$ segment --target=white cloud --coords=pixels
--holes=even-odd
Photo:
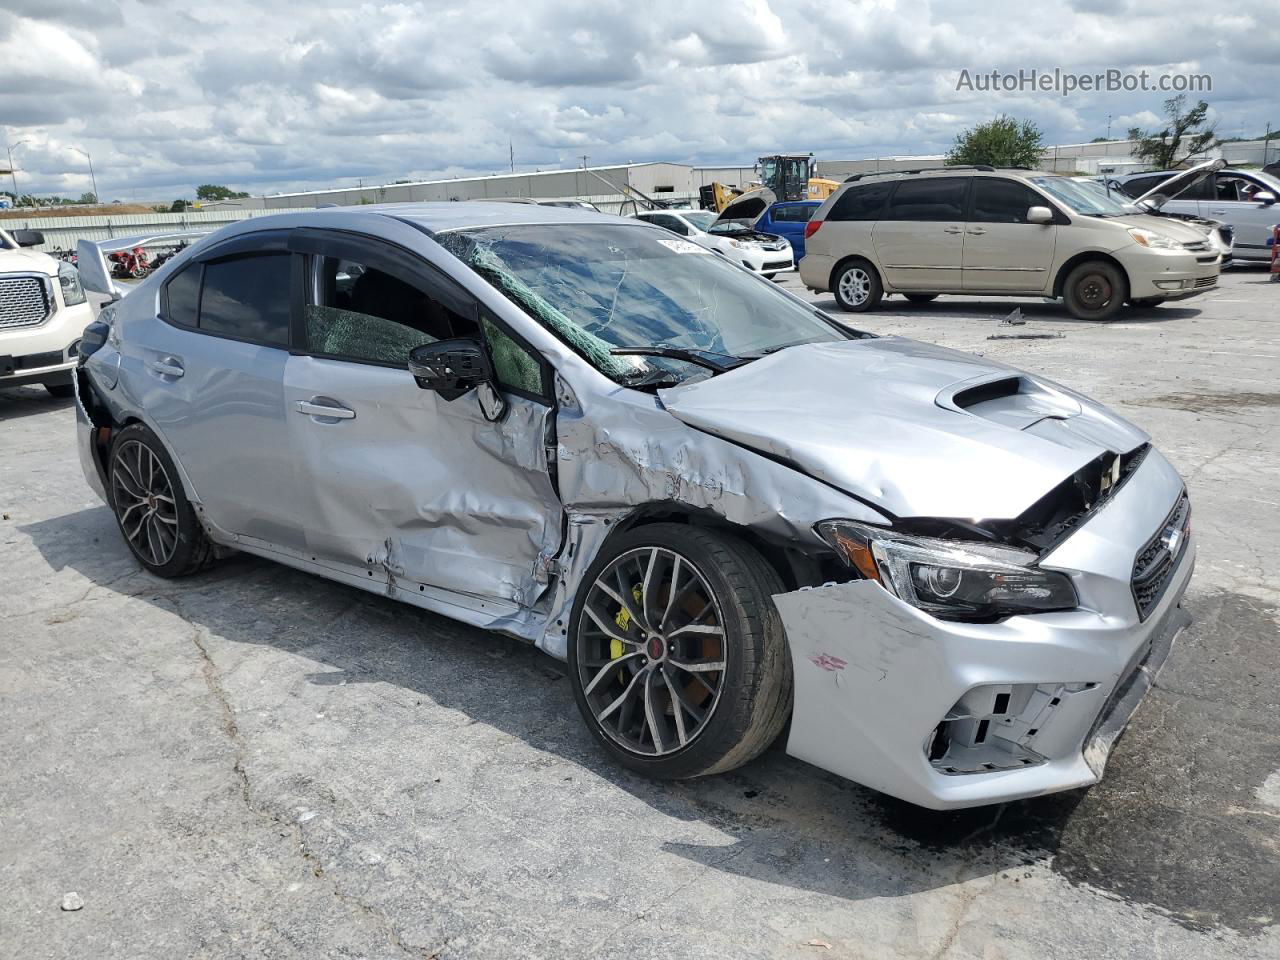
[[[1034,68],[1092,72],[1110,67],[1212,74],[1214,113],[1232,133],[1280,121],[1264,77],[1280,43],[1276,20],[1242,6],[1210,16],[1187,0],[1052,0],[1031,10],[1023,0],[648,0],[495,0],[481,5],[450,0],[278,3],[267,0],[222,0],[215,5],[129,0],[8,0],[0,17],[0,116],[9,142],[29,139],[15,154],[24,191],[76,193],[89,188],[87,166],[72,147],[92,151],[100,188],[107,197],[171,199],[206,181],[265,191],[506,169],[510,142],[520,169],[590,162],[662,159],[740,164],[772,150],[810,150],[825,158],[942,153],[961,129],[1004,112],[1036,121],[1051,142],[1079,141],[1132,125],[1153,126],[1168,94],[981,93],[955,90],[958,73]]]

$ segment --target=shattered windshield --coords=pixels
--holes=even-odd
[[[699,353],[724,368],[800,343],[844,340],[860,335],[842,331],[816,309],[794,299],[697,244],[641,225],[605,224],[526,224],[445,232],[436,236],[438,242],[616,382],[634,386],[660,386],[708,375],[707,366],[671,357],[615,355],[615,348],[671,348]]]
[[[1122,216],[1133,213],[1124,203],[1106,196],[1105,192],[1089,189],[1069,178],[1057,176],[1029,178],[1031,182],[1061,202],[1074,212],[1088,216]]]

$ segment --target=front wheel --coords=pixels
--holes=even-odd
[[[837,274],[832,288],[838,305],[841,309],[851,312],[864,312],[875,308],[881,301],[883,294],[882,283],[875,268],[865,260],[856,260],[842,267]]]
[[[783,589],[777,574],[752,547],[732,535],[683,524],[659,523],[628,530],[605,548],[583,578],[570,620],[569,673],[579,710],[596,740],[621,764],[655,778],[684,778],[723,772],[744,764],[766,749],[780,732],[790,712],[792,697],[791,665],[782,623],[770,597]]]
[[[1065,303],[1070,313],[1078,319],[1096,321],[1106,321],[1112,319],[1121,308],[1128,296],[1128,284],[1124,273],[1114,265],[1105,261],[1089,261],[1076,266],[1067,277],[1063,289]]]
[[[164,577],[177,577],[192,573],[212,562],[213,549],[183,489],[173,461],[154,433],[140,423],[119,431],[111,446],[108,465],[109,496],[118,525],[131,551],[148,571]]]

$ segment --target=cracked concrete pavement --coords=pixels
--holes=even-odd
[[[919,307],[894,299],[854,323],[988,354],[1063,381],[1105,401],[1147,428],[1190,483],[1202,553],[1186,604],[1195,618],[1150,697],[1116,748],[1104,782],[1091,790],[956,814],[924,812],[831,777],[774,751],[733,775],[679,784],[648,783],[608,763],[589,742],[558,664],[521,644],[242,555],[186,580],[164,582],[141,572],[78,471],[70,405],[29,387],[0,394],[0,957],[575,957],[1129,958],[1280,957],[1280,767],[1277,548],[1280,289],[1258,271],[1234,271],[1209,297],[1129,314],[1110,326],[1074,323],[1052,304],[1021,303],[1030,332],[1065,332],[1065,340],[987,341],[1014,303],[947,298]],[[83,910],[61,910],[67,891],[83,897]]]

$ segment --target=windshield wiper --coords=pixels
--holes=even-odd
[[[727,364],[710,358],[716,356],[725,356],[704,351],[665,346],[626,346],[611,348],[610,353],[617,356],[653,356],[684,361],[718,373],[726,372],[748,361],[737,357],[724,357],[732,362]]]

